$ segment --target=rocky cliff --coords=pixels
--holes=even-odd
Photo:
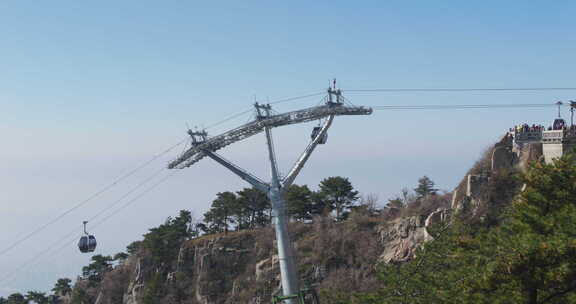
[[[357,211],[347,221],[336,222],[330,217],[316,217],[312,223],[291,222],[290,227],[298,262],[302,285],[314,286],[319,292],[323,303],[338,303],[334,300],[353,291],[359,292],[374,290],[378,284],[375,272],[378,263],[400,263],[413,257],[418,247],[433,239],[428,229],[438,224],[448,223],[453,215],[466,216],[473,220],[490,221],[490,208],[499,208],[508,204],[521,187],[511,176],[518,170],[522,170],[528,161],[538,159],[538,150],[526,146],[524,152],[513,151],[506,136],[487,152],[470,170],[452,193],[421,202],[415,207],[398,210],[387,208],[378,212]],[[209,235],[182,242],[177,258],[172,261],[160,264],[153,262],[145,250],[136,251],[122,264],[107,272],[99,284],[93,284],[81,278],[77,281],[73,295],[83,294],[89,303],[105,304],[112,303],[138,304],[151,303],[187,303],[210,304],[239,303],[270,303],[272,295],[279,293],[279,270],[274,245],[274,234],[270,227],[222,234]]]
[[[131,255],[123,265],[117,266],[106,274],[99,288],[90,288],[86,280],[79,279],[75,287],[76,291],[82,289],[91,294],[96,304],[115,303],[135,304],[140,303],[269,303],[271,295],[279,292],[279,270],[274,248],[274,235],[272,229],[265,228],[255,230],[208,236],[184,242],[175,261],[170,265],[152,265],[145,252]],[[324,298],[329,298],[334,294],[351,290],[360,291],[372,289],[377,284],[373,275],[378,262],[394,263],[409,259],[420,244],[432,239],[426,227],[446,218],[448,210],[439,210],[427,216],[412,216],[385,221],[378,217],[357,214],[346,222],[338,223],[329,218],[317,218],[314,224],[294,223],[290,227],[295,243],[302,283],[315,286]]]

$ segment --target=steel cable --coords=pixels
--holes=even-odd
[[[551,87],[547,88],[543,87],[537,87],[533,88],[403,88],[386,88],[364,89],[343,89],[342,92],[463,92],[486,91],[572,91],[576,90],[576,87]]]
[[[53,245],[42,251],[0,279],[0,283],[1,283],[11,278],[16,274],[32,264],[42,257],[49,254],[52,256],[58,253],[76,241],[77,238],[75,230],[65,235],[56,242]],[[124,204],[90,227],[91,230],[99,226],[134,202],[153,190],[158,186],[163,183],[169,178],[174,175],[177,171],[174,172],[166,176],[147,188],[139,194],[126,202]],[[132,193],[142,185],[148,182],[158,175],[157,173],[149,178],[143,183],[140,184],[116,201],[116,203],[119,202]],[[51,253],[50,253],[55,247],[63,242],[63,244]],[[98,217],[97,214],[90,219],[92,220]]]
[[[551,107],[558,106],[555,104],[473,104],[469,105],[462,104],[458,105],[376,105],[371,107],[375,110],[437,110],[460,109],[479,109],[502,108],[538,108]]]
[[[118,178],[111,183],[87,198],[81,201],[72,207],[66,210],[48,222],[40,226],[26,235],[0,251],[0,256],[5,254],[43,230],[57,222],[64,217],[74,211],[101,195],[115,186],[119,183],[126,179],[147,166],[162,156],[166,154],[175,148],[186,142],[187,138],[175,144],[170,147],[162,152],[154,156],[149,160],[143,163],[127,173]]]

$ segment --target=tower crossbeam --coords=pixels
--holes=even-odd
[[[345,115],[370,115],[373,109],[359,106],[349,106],[339,103],[330,103],[319,106],[260,118],[236,128],[216,136],[210,138],[206,138],[203,142],[198,142],[180,156],[175,160],[169,163],[168,169],[182,169],[190,166],[207,156],[206,151],[214,152],[223,148],[231,144],[242,140],[264,131],[267,126],[271,128],[318,120],[332,115],[336,116]]]

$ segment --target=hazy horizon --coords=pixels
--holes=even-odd
[[[185,138],[187,126],[202,128],[251,107],[255,100],[263,102],[324,91],[333,77],[342,89],[388,88],[491,88],[570,87],[574,66],[569,59],[576,49],[576,40],[568,38],[576,22],[571,14],[576,6],[573,2],[538,3],[487,1],[480,3],[387,3],[368,1],[361,4],[338,2],[260,3],[256,2],[198,3],[163,3],[135,1],[86,3],[68,1],[46,3],[0,2],[0,133],[3,143],[0,155],[2,193],[0,197],[0,251],[146,161]],[[451,191],[482,153],[513,125],[526,122],[548,125],[556,115],[555,107],[540,109],[509,109],[378,111],[367,117],[336,117],[327,144],[319,147],[295,182],[316,188],[321,179],[331,176],[346,176],[362,194],[377,194],[382,205],[405,187],[414,188],[419,177],[427,174],[442,190]],[[92,230],[100,242],[96,254],[113,255],[183,208],[190,210],[200,219],[218,192],[240,190],[248,185],[208,158],[192,167],[178,172],[158,187]],[[0,255],[0,280],[37,255],[43,256],[0,284],[0,296],[32,290],[49,291],[59,277],[76,278],[92,256],[79,254],[74,241],[52,255],[44,253],[70,232],[80,235],[82,221],[100,212],[177,156],[184,146],[180,146],[121,183],[8,252]],[[571,91],[514,91],[510,92],[434,92],[344,93],[355,105],[498,104],[551,103],[576,99]],[[263,135],[259,135],[224,149],[221,154],[266,180],[269,174]],[[305,146],[315,123],[275,129],[274,133],[281,170],[285,171]],[[275,105],[274,110],[281,112],[317,105],[321,96]],[[246,122],[248,114],[208,130],[212,136]]]

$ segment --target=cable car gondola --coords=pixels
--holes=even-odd
[[[561,118],[558,118],[554,120],[552,128],[554,129],[552,130],[562,130],[566,125],[565,120]]]
[[[561,106],[564,104],[560,101],[559,100],[556,104],[558,107],[558,118],[555,119],[553,123],[552,128],[554,130],[561,130],[565,128],[567,126],[565,120],[561,118]]]
[[[83,221],[84,229],[84,236],[81,237],[78,243],[79,250],[83,253],[87,253],[95,251],[96,247],[97,244],[96,239],[94,236],[87,233],[86,228],[87,221]]]
[[[318,127],[314,127],[311,136],[311,138],[313,141],[320,132],[321,130],[321,127],[317,126]],[[325,133],[322,137],[318,143],[321,144],[325,144],[327,141],[327,133]]]

